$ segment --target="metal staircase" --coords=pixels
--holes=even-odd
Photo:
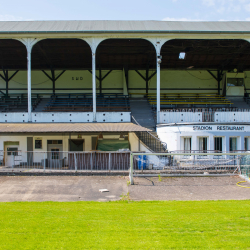
[[[160,153],[168,151],[167,150],[167,144],[161,141],[158,137],[156,132],[135,132],[136,135],[141,142],[147,147],[149,151],[156,153]],[[132,115],[132,119],[134,123],[141,126],[135,119]]]

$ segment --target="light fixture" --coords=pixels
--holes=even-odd
[[[101,132],[98,137],[98,140],[103,140],[103,136]]]
[[[180,52],[179,55],[179,59],[184,60],[186,56],[186,53],[184,52]]]
[[[120,140],[125,140],[125,138],[123,134],[121,132],[119,139]]]
[[[190,69],[194,68],[194,66],[190,66],[186,69]]]

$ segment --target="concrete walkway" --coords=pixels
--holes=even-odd
[[[79,201],[83,200],[88,201],[112,201],[120,199],[120,195],[128,193],[127,181],[126,183],[125,177],[101,176],[25,176],[0,176],[0,201],[72,201]],[[108,189],[109,192],[100,193],[99,189]]]
[[[130,199],[135,200],[232,200],[250,199],[250,189],[237,187],[236,183],[243,180],[239,177],[184,177],[172,178],[162,177],[160,181],[159,178],[135,178],[135,186],[127,185],[128,177],[118,176],[0,176],[0,202],[15,201],[89,201],[113,201],[118,200],[129,192]],[[108,189],[109,192],[100,193],[98,189]],[[250,186],[250,183],[245,183],[241,184]]]

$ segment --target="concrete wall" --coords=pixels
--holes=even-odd
[[[140,140],[139,142],[139,140],[135,133],[129,133],[129,139],[130,143],[131,151],[137,151],[148,152],[148,153],[150,152]]]

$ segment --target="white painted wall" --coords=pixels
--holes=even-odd
[[[192,150],[199,150],[199,137],[208,137],[208,150],[214,150],[214,137],[223,137],[222,144],[223,142],[223,151],[229,151],[229,137],[237,137],[237,150],[244,150],[244,138],[250,136],[250,125],[223,125],[219,124],[215,125],[204,125],[212,127],[212,130],[194,130],[193,127],[196,126],[205,126],[202,124],[197,125],[186,125],[166,126],[162,126],[157,128],[157,133],[159,137],[163,142],[167,143],[168,149],[169,151],[184,150],[183,142],[186,137],[192,138]],[[220,127],[227,126],[231,127],[233,126],[244,127],[244,130],[223,130],[223,128],[218,130],[218,127],[222,128]]]
[[[47,141],[50,140],[62,140],[63,146],[63,151],[68,153],[69,149],[69,139],[78,139],[78,135],[54,135],[40,134],[38,135],[33,136],[33,151],[35,152],[33,155],[33,161],[36,162],[41,162],[42,159],[47,158],[47,153],[43,153],[48,150],[47,145]],[[22,155],[22,162],[27,162],[27,156],[25,152],[27,151],[27,137],[32,137],[31,135],[27,136],[27,135],[20,135],[11,136],[1,135],[0,138],[0,150],[4,151],[4,142],[19,142],[19,147],[18,145],[19,150],[23,152]],[[91,135],[82,135],[82,139],[84,139],[84,151],[91,151],[92,149],[92,137],[97,137],[97,135],[93,135],[89,134]],[[38,138],[42,140],[42,148],[40,149],[35,149],[35,140]],[[102,136],[106,139],[118,139],[120,135],[118,134],[115,134],[111,135],[104,135]],[[130,142],[132,146],[132,148],[135,148],[133,137],[132,138],[132,142]],[[67,157],[67,153],[63,156]],[[78,134],[81,135],[81,133]],[[134,150],[137,151],[139,150]]]
[[[138,138],[135,133],[129,133],[130,148],[131,151],[135,151],[150,152],[144,145],[141,141],[139,142]]]

